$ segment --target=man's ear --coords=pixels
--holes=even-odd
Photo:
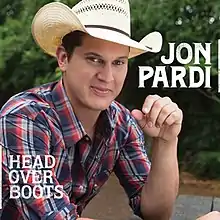
[[[56,55],[58,64],[61,71],[64,72],[65,72],[67,67],[68,61],[68,56],[66,51],[64,47],[63,46],[59,46],[56,51]]]

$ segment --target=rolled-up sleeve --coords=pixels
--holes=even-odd
[[[2,166],[3,206],[3,212],[10,198],[10,187],[14,184],[10,181],[9,174],[11,170],[18,170],[16,165],[10,166],[11,164],[9,159],[10,155],[19,156],[30,155],[30,158],[33,160],[39,155],[44,163],[45,155],[49,155],[50,153],[51,134],[49,128],[36,120],[31,119],[24,115],[20,114],[9,114],[0,118],[0,142],[2,146],[2,159],[3,157]],[[41,188],[48,184],[52,189],[52,194],[48,195],[45,195],[45,190],[43,196],[30,196],[29,198],[20,196],[19,198],[13,198],[16,209],[23,219],[27,219],[36,220],[36,219],[53,220],[69,219],[74,220],[77,218],[77,209],[76,205],[70,202],[68,196],[62,188],[59,188],[59,192],[62,192],[63,196],[53,196],[58,192],[54,190],[59,183],[52,167],[52,174],[51,178],[46,178],[46,182],[40,183]],[[33,189],[37,184],[39,187],[39,183],[34,183],[33,178],[36,178],[30,175],[28,179],[20,178],[18,183],[15,184],[20,187],[27,185]],[[34,168],[19,168],[19,172],[23,172],[26,176],[29,171],[35,169]],[[10,213],[3,213],[5,217]],[[43,169],[37,167],[38,171]],[[10,207],[5,210],[9,212]]]
[[[141,194],[142,189],[144,185],[147,180],[148,175],[150,171],[150,167],[151,165],[147,155],[145,142],[143,133],[132,116],[129,116],[129,120],[127,121],[126,130],[125,144],[120,147],[120,154],[118,159],[116,163],[114,171],[126,193],[129,199],[129,204],[133,211],[135,215],[139,216],[140,218],[144,218],[143,217],[140,210]]]

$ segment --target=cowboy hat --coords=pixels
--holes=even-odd
[[[137,56],[146,52],[151,52],[156,53],[160,51],[162,46],[162,35],[158,32],[152,32],[147,35],[139,42],[131,39],[130,28],[130,8],[128,0],[82,0],[71,9],[63,3],[57,2],[48,3],[41,8],[39,10],[34,17],[32,24],[32,35],[38,45],[48,54],[55,57],[57,48],[62,42],[62,38],[67,34],[73,31],[78,30],[86,33],[94,37],[120,44],[125,45],[130,47],[129,59],[130,58]]]

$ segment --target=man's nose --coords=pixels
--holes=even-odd
[[[100,69],[99,73],[97,75],[98,79],[100,80],[108,83],[114,80],[113,73],[113,68],[111,64],[105,64],[102,69]]]

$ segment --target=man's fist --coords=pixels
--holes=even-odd
[[[151,137],[155,137],[160,138],[166,141],[169,141],[174,139],[178,136],[181,129],[183,114],[181,110],[179,108],[176,103],[172,102],[170,98],[168,97],[163,97],[163,98],[157,95],[149,95],[145,100],[144,105],[143,103],[142,111],[136,109],[132,111],[132,114],[137,121],[140,126],[147,135]]]

